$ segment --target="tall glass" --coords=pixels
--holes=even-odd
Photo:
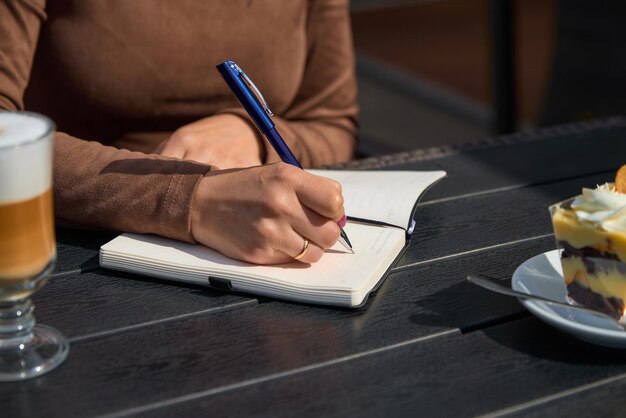
[[[52,140],[54,125],[47,117],[31,113],[11,112],[0,112],[0,381],[13,381],[26,379],[46,373],[60,364],[67,356],[69,348],[67,340],[56,330],[47,326],[35,324],[30,296],[47,281],[56,261],[56,249],[54,231],[52,201]]]

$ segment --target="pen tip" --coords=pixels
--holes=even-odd
[[[341,230],[341,234],[339,239],[338,241],[342,244],[345,249],[350,251],[353,255],[355,253],[353,249],[352,245],[347,237],[347,236],[343,230]]]

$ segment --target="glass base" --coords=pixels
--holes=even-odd
[[[32,329],[32,337],[27,340],[20,343],[17,350],[13,346],[11,349],[5,348],[0,348],[0,381],[6,382],[24,380],[38,376],[51,371],[63,362],[67,356],[69,351],[69,344],[67,340],[60,332],[53,328],[45,325],[37,324]]]

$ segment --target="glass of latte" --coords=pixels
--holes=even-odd
[[[52,201],[52,148],[54,125],[47,117],[31,113],[11,112],[0,112],[0,381],[13,381],[27,379],[47,372],[59,365],[66,357],[69,349],[67,340],[56,330],[47,326],[35,324],[30,296],[45,283],[54,267],[56,256]]]

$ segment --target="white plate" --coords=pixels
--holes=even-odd
[[[626,332],[614,330],[614,326],[607,320],[566,307],[548,305],[539,301],[521,300],[519,301],[533,314],[550,325],[585,341],[595,344],[611,347],[626,348]],[[554,250],[536,256],[524,262],[515,270],[512,280],[512,288],[515,290],[556,300],[565,302],[567,293],[563,280],[558,250]]]

